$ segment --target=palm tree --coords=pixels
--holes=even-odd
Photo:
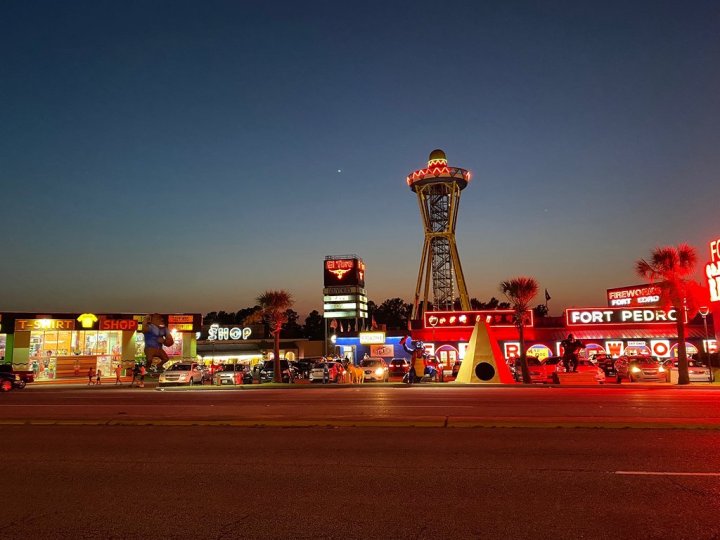
[[[662,291],[662,299],[665,304],[673,307],[676,312],[676,324],[678,340],[678,385],[690,384],[689,378],[686,347],[685,342],[685,320],[686,308],[695,312],[696,283],[687,278],[694,272],[697,261],[697,254],[695,248],[686,244],[681,244],[676,247],[671,246],[655,248],[651,253],[650,261],[643,259],[636,261],[635,266],[636,273],[641,277],[648,279],[652,282],[657,281]]]
[[[525,315],[529,308],[529,304],[537,294],[539,288],[538,283],[534,278],[521,276],[504,281],[500,284],[500,290],[506,296],[515,312],[514,316],[515,324],[518,329],[520,344],[520,359],[523,382],[525,385],[531,383],[527,362],[524,337]]]
[[[274,372],[273,376],[274,382],[282,382],[282,377],[280,361],[280,335],[283,325],[288,322],[288,311],[294,303],[291,294],[283,290],[276,291],[266,291],[256,298],[258,306],[257,311],[246,319],[247,323],[266,321],[270,328],[270,332],[274,339]]]

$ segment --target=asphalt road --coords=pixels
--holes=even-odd
[[[644,387],[634,386],[603,388],[400,387],[368,385],[361,387],[202,389],[167,391],[146,389],[29,386],[26,390],[0,394],[0,446],[3,459],[1,538],[214,538],[395,538],[700,539],[720,538],[720,430],[720,392],[711,388]]]
[[[621,427],[720,428],[720,388],[622,385],[604,388],[512,387],[395,386],[367,384],[361,387],[339,386],[316,387],[300,386],[274,389],[258,385],[230,390],[207,387],[191,390],[164,391],[122,387],[52,387],[28,386],[25,390],[0,394],[0,425],[10,423],[55,423],[60,422],[126,424],[212,424],[282,426],[352,426],[375,427],[400,426],[461,427]]]

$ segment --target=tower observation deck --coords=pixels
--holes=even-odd
[[[455,294],[459,297],[461,310],[471,310],[465,281],[459,257],[455,237],[455,231],[461,191],[466,188],[470,180],[470,172],[461,168],[449,166],[444,151],[437,149],[431,152],[428,161],[427,168],[414,171],[407,178],[407,183],[411,190],[417,194],[421,217],[424,227],[424,242],[414,299],[412,319],[419,319],[427,308],[431,282],[433,295],[432,302],[434,311],[453,310]]]

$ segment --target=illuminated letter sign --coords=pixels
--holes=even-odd
[[[676,320],[676,311],[673,309],[667,310],[656,308],[652,309],[632,308],[625,309],[619,308],[577,309],[572,308],[566,310],[566,325],[572,326],[620,325],[655,324],[673,324]]]
[[[385,332],[359,332],[359,340],[360,344],[385,344],[386,336]]]
[[[617,357],[621,355],[623,351],[624,347],[623,341],[605,341],[605,347],[608,353],[613,357]]]
[[[212,324],[208,331],[208,341],[237,340],[247,340],[251,334],[251,328],[247,327],[242,328],[236,327],[221,327],[217,324]]]
[[[720,302],[720,237],[716,240],[711,241],[709,245],[711,258],[711,262],[707,264],[705,269],[709,290],[711,302]]]
[[[504,356],[508,359],[515,358],[519,357],[520,353],[520,342],[505,342],[504,345]]]
[[[19,319],[15,321],[15,331],[48,330],[75,330],[75,320],[49,319]]]
[[[347,256],[334,257],[330,256],[325,258],[324,265],[324,285],[326,288],[336,286],[349,286],[364,287],[364,283],[365,265],[361,259]]]
[[[110,330],[133,331],[137,331],[138,327],[138,321],[134,319],[111,319],[103,317],[100,317],[100,321],[99,330]]]
[[[607,294],[608,306],[613,307],[648,307],[660,305],[662,291],[659,286],[647,284],[620,288],[608,289]]]

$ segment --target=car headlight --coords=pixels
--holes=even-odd
[[[375,370],[375,374],[379,376],[383,374],[384,371],[383,368],[378,368]]]
[[[634,365],[631,369],[631,372],[636,373],[642,372],[641,371],[641,369],[639,367],[635,366]]]
[[[659,366],[659,372],[665,372],[665,368],[663,366]]]

